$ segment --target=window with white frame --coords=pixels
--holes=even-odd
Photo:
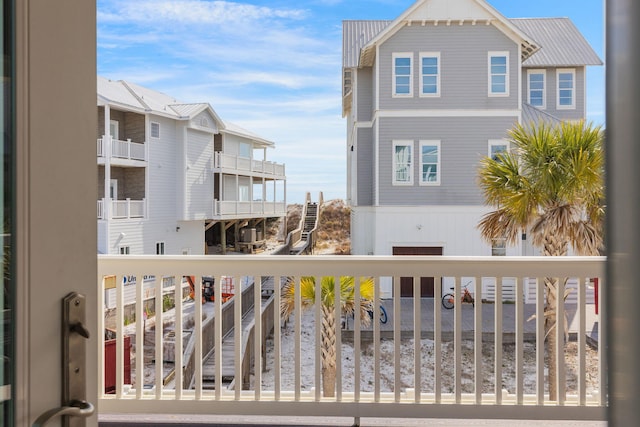
[[[575,109],[575,69],[559,69],[556,71],[557,89],[557,109]]]
[[[130,253],[130,247],[128,246],[121,246],[120,245],[119,250],[120,255],[129,255]]]
[[[150,136],[153,138],[160,138],[160,124],[156,122],[151,122],[150,125]]]
[[[242,142],[240,143],[239,144],[239,157],[247,158],[251,158],[251,144]]]
[[[393,97],[411,97],[413,93],[412,61],[413,55],[412,53],[395,53],[392,55],[393,63]]]
[[[502,238],[497,238],[499,239],[493,239],[492,242],[492,256],[506,256],[506,239]]]
[[[164,255],[165,253],[165,242],[156,242],[156,255]]]
[[[420,96],[425,97],[436,97],[440,96],[440,52],[420,52],[420,60],[421,82]]]
[[[413,185],[413,164],[412,157],[413,141],[404,140],[402,141],[393,141],[393,158],[392,162],[393,168],[393,185]]]
[[[543,109],[546,109],[546,74],[545,70],[528,70],[528,103],[533,106]]]
[[[509,52],[489,52],[488,56],[489,86],[489,96],[509,96]]]
[[[509,147],[508,141],[504,140],[489,140],[488,155],[492,160],[497,160],[497,155],[502,153],[506,153],[508,151]]]
[[[420,185],[440,185],[440,157],[440,141],[420,141]]]

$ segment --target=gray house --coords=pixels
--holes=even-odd
[[[479,159],[508,148],[507,131],[518,122],[576,120],[586,117],[586,67],[603,63],[568,18],[507,19],[484,0],[418,0],[394,21],[344,21],[343,26],[343,115],[347,120],[348,200],[352,208],[352,253],[360,255],[452,255],[531,254],[526,242],[515,248],[507,248],[499,241],[491,245],[482,241],[476,226],[487,209],[476,183]],[[431,292],[432,284],[423,278],[423,294]]]

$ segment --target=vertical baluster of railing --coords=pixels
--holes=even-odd
[[[556,291],[556,354],[552,356],[556,358],[557,373],[556,384],[558,404],[562,406],[565,404],[566,396],[566,384],[565,361],[565,325],[564,321],[565,317],[565,305],[564,301],[565,285],[565,278],[555,278],[557,284]]]
[[[281,323],[281,311],[280,307],[282,278],[279,276],[273,276],[274,284],[274,329],[273,333],[274,359],[273,363],[274,365],[274,398],[277,402],[280,400],[281,390]]]
[[[375,282],[374,293],[374,305],[373,309],[374,313],[373,320],[373,334],[374,356],[374,402],[380,402],[380,361],[381,357],[380,346],[380,322],[375,321],[375,319],[379,319],[380,313],[379,307],[380,301],[379,292],[380,294],[380,278],[378,277]]]
[[[301,313],[302,309],[301,298],[301,286],[300,277],[293,278],[295,281],[294,306],[294,389],[295,401],[300,401],[301,393],[301,323],[302,317]],[[316,364],[320,362],[316,357]]]
[[[360,309],[362,301],[361,296],[361,282],[360,277],[356,276],[355,279],[355,289],[354,291],[355,303],[353,329],[354,363],[354,402],[360,402],[360,384],[361,372],[360,368],[361,344],[361,311]],[[348,323],[348,317],[344,320]]]
[[[475,281],[474,298],[475,302],[474,313],[474,379],[475,401],[478,405],[482,403],[483,373],[483,348],[482,341],[483,335],[482,312],[483,307],[482,298],[482,277],[476,277]]]
[[[127,139],[126,143],[127,151],[127,159],[131,159],[131,139]]]
[[[515,313],[515,330],[516,334],[515,353],[515,364],[516,402],[518,405],[522,405],[524,401],[524,365],[523,361],[524,353],[523,349],[524,343],[524,303],[523,299],[524,295],[523,290],[523,279],[516,276],[515,291],[516,302]]]
[[[194,311],[194,322],[192,339],[194,340],[194,365],[195,387],[195,396],[196,400],[201,400],[202,396],[203,382],[203,360],[202,339],[203,331],[202,327],[203,309],[203,292],[202,285],[203,281],[201,276],[197,276],[196,281],[194,301],[195,308]]]
[[[155,365],[155,396],[158,400],[162,398],[163,388],[163,365],[162,361],[164,360],[163,349],[163,290],[163,277],[156,277],[155,288],[155,341],[155,351],[154,353],[156,362]],[[175,286],[176,280],[176,276],[171,277]]]
[[[315,398],[317,402],[321,399],[323,389],[323,385],[321,380],[322,366],[322,335],[323,321],[322,298],[322,290],[321,277],[316,277],[314,278],[316,285],[314,288],[316,305],[314,305],[315,333],[315,362],[314,366],[315,370]]]
[[[441,401],[441,356],[441,320],[442,322],[441,314],[442,292],[442,277],[434,277],[434,318],[433,322],[434,328],[434,385],[435,403],[440,405]]]
[[[242,340],[242,317],[243,313],[242,306],[242,300],[243,290],[241,278],[234,275],[231,279],[236,286],[234,286],[235,291],[234,300],[234,384],[235,400],[240,400],[243,386],[243,376],[244,374],[242,368],[243,357]]]
[[[421,342],[422,338],[421,333],[422,329],[421,322],[421,306],[422,302],[421,289],[421,278],[416,275],[413,279],[414,290],[413,303],[414,333],[414,399],[415,403],[420,403],[421,399]]]
[[[394,356],[394,398],[396,402],[400,402],[402,388],[401,371],[402,364],[401,353],[401,299],[400,297],[401,277],[394,277],[393,282],[393,294],[396,298],[393,298],[393,314],[392,318],[393,326]],[[380,314],[377,314],[373,320],[376,323],[380,323]]]
[[[144,368],[145,329],[146,327],[146,311],[144,305],[144,276],[138,272],[135,272],[136,281],[135,304],[135,349],[136,347],[135,358],[136,386],[136,399],[141,399],[143,393],[145,377]]]
[[[545,361],[545,321],[544,317],[545,301],[545,278],[536,278],[536,312],[535,316],[536,322],[536,385],[537,405],[543,405],[545,400],[545,383],[544,379]]]
[[[220,401],[222,394],[222,368],[223,354],[222,341],[223,335],[222,298],[222,286],[223,276],[219,276],[215,277],[214,296],[214,364],[215,396],[215,401]]]
[[[605,406],[610,403],[607,397],[608,389],[608,379],[607,350],[606,352],[608,339],[606,334],[608,318],[608,312],[607,308],[608,304],[607,300],[609,297],[607,284],[604,277],[600,277],[598,283],[598,311],[599,315],[598,328],[598,367],[599,379],[598,402],[600,406]]]
[[[578,278],[578,321],[579,323],[577,341],[578,349],[578,364],[579,368],[578,379],[578,397],[580,406],[586,406],[586,283],[584,278]]]
[[[342,393],[343,389],[342,382],[342,347],[341,324],[340,326],[342,312],[341,289],[342,285],[341,282],[341,278],[338,276],[334,278],[335,291],[334,322],[335,333],[336,375],[336,401],[342,401]]]
[[[174,289],[175,309],[175,326],[174,330],[175,344],[175,362],[174,366],[175,372],[175,396],[176,400],[182,400],[183,382],[183,312],[182,289],[182,282],[183,276],[179,276],[180,278]],[[195,288],[198,288],[197,284],[195,284]],[[160,380],[160,384],[162,384],[162,380]]]
[[[102,398],[105,392],[105,330],[106,332],[105,321],[106,307],[105,300],[105,277],[100,274],[99,271],[97,279],[98,284],[97,301],[97,307],[101,310],[98,319],[98,357],[98,376],[97,381],[99,398]]]
[[[497,405],[502,404],[502,361],[503,347],[502,343],[503,333],[503,322],[502,289],[503,277],[496,277],[495,294],[495,307],[494,330],[494,344],[495,348],[494,373],[494,390],[496,402]]]
[[[123,395],[124,371],[124,287],[123,276],[117,274],[116,279],[116,354],[115,358],[116,376],[115,380],[116,392],[116,398],[121,399]]]
[[[454,379],[455,401],[458,405],[461,401],[461,387],[462,365],[462,315],[463,303],[461,283],[461,277],[455,277],[454,292]]]
[[[255,400],[259,402],[261,397],[262,379],[262,305],[262,281],[260,276],[253,276],[254,288],[254,317],[255,321],[254,328],[254,382]]]

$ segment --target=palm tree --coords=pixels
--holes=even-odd
[[[598,255],[603,245],[604,195],[603,172],[604,168],[603,135],[600,127],[582,121],[573,123],[565,122],[554,126],[543,123],[526,127],[518,125],[508,133],[515,149],[481,161],[479,181],[487,204],[497,208],[482,218],[479,228],[484,239],[490,242],[496,239],[505,239],[508,244],[515,244],[521,232],[530,232],[533,244],[547,256],[566,256],[570,246],[578,255]],[[545,329],[547,340],[547,362],[549,370],[549,393],[551,401],[557,399],[556,379],[557,369],[554,356],[556,349],[556,321],[557,279],[546,278]]]
[[[335,313],[336,291],[335,278],[331,276],[321,277],[320,286],[320,299],[322,311],[322,328],[321,332],[322,358],[322,376],[323,396],[332,398],[335,394],[336,366],[336,318]],[[340,306],[342,315],[353,315],[356,308],[355,293],[355,281],[353,277],[344,277],[340,278]],[[360,318],[363,325],[368,326],[370,319],[368,312],[372,307],[374,283],[372,278],[360,278]],[[301,277],[300,282],[301,303],[303,310],[312,307],[316,302],[316,277]],[[283,287],[281,303],[281,312],[286,319],[294,310],[296,286],[294,280],[288,280]]]

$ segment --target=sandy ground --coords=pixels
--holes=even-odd
[[[301,343],[302,350],[301,369],[302,390],[308,390],[314,387],[315,379],[315,330],[313,316],[310,312],[303,316]],[[294,364],[294,325],[290,323],[282,330],[281,385],[282,389],[293,389],[295,378],[291,368]],[[434,383],[435,343],[431,340],[423,339],[420,344],[421,364],[421,383],[420,387],[423,392],[433,392]],[[395,381],[394,354],[395,350],[393,340],[384,340],[380,346],[381,357],[380,376],[381,391],[392,392]],[[443,393],[455,392],[454,357],[454,342],[447,342],[442,344],[441,380]],[[401,385],[403,389],[414,388],[414,343],[412,339],[401,342]],[[474,393],[474,349],[472,341],[463,341],[462,350],[462,393]],[[373,344],[362,345],[360,391],[373,391],[374,383],[374,371]],[[515,393],[515,345],[504,345],[502,367],[502,388],[511,393]],[[342,382],[344,391],[353,391],[355,378],[354,370],[354,350],[352,344],[342,343]],[[525,343],[524,352],[524,383],[525,393],[535,393],[535,343]],[[483,392],[490,393],[494,391],[494,352],[492,343],[483,343]],[[566,347],[567,379],[567,393],[577,392],[577,343],[571,342]],[[597,351],[587,347],[586,360],[587,370],[586,374],[587,394],[598,390]],[[273,341],[268,341],[267,371],[262,374],[262,385],[264,390],[272,390],[274,386],[274,361],[272,355]]]

